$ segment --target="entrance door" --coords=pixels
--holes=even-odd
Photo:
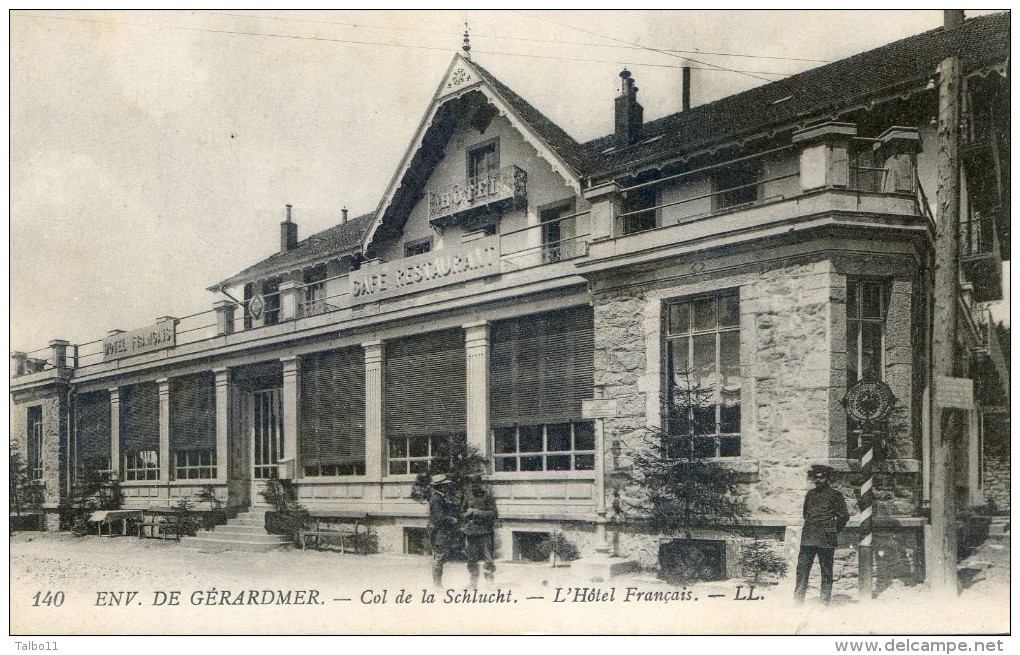
[[[282,388],[265,389],[251,392],[252,458],[252,494],[251,501],[253,505],[264,505],[265,501],[260,495],[266,480],[279,478],[277,464],[284,456]]]

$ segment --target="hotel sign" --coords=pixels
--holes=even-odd
[[[152,326],[126,332],[122,332],[106,337],[103,342],[103,361],[109,361],[175,346],[176,342],[176,327],[177,323],[176,319],[159,322]]]
[[[366,266],[350,273],[352,305],[358,305],[462,282],[500,273],[500,249],[498,236],[490,236],[459,245],[373,266]]]

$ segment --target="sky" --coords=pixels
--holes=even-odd
[[[610,133],[621,68],[632,70],[647,121],[680,110],[681,66],[692,65],[692,105],[700,104],[942,25],[942,11],[781,12],[593,11],[49,11],[25,9],[10,12],[10,349],[32,351],[59,337],[79,344],[100,338],[113,328],[129,330],[150,325],[160,316],[185,316],[210,309],[222,297],[205,289],[278,250],[285,204],[292,204],[300,239],[337,223],[343,206],[354,216],[374,211],[469,25],[473,58],[580,141]]]

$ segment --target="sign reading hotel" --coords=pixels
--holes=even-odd
[[[500,252],[498,235],[475,240],[468,243],[429,252],[374,266],[366,266],[350,273],[352,304],[357,305],[467,281],[500,273]]]
[[[105,338],[103,342],[103,361],[109,361],[175,346],[176,340],[176,320],[165,320],[151,326],[126,332],[121,332]]]

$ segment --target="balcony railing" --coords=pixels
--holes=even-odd
[[[527,201],[527,172],[515,166],[508,166],[497,171],[468,179],[464,182],[451,185],[438,193],[430,192],[428,198],[428,214],[430,221],[439,225],[450,224],[464,214],[469,214],[478,209],[496,209],[507,205],[517,208]]]

